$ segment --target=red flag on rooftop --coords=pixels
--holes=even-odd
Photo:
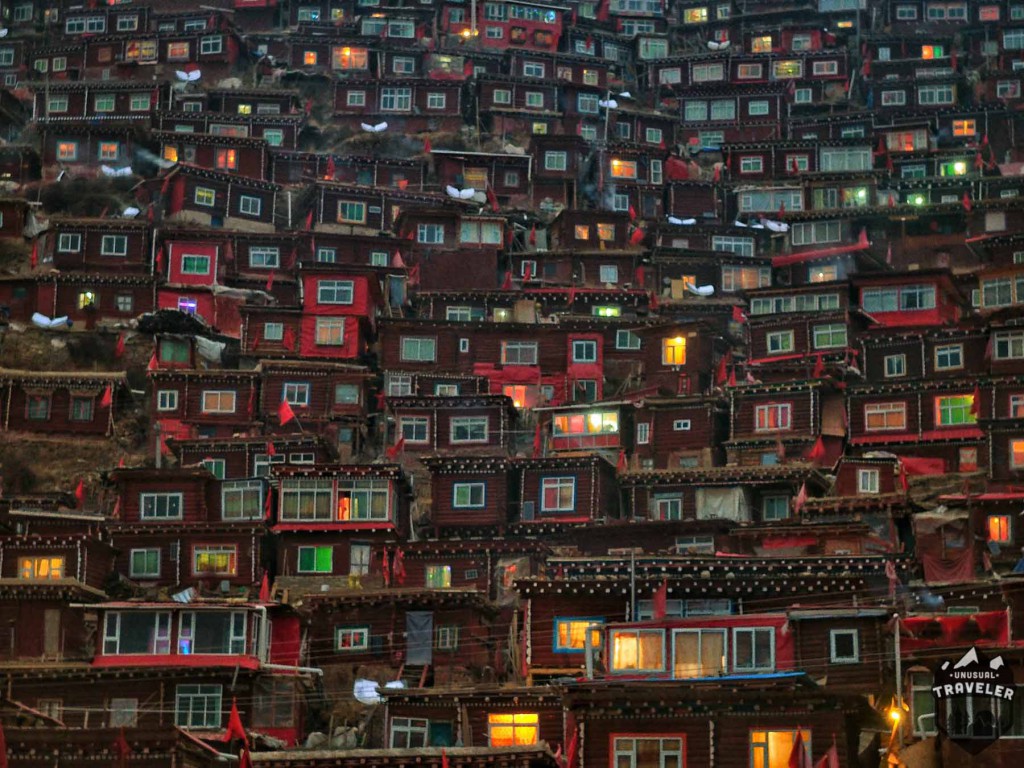
[[[633,205],[629,204],[628,213],[630,221],[635,221],[637,217],[636,211]]]
[[[85,490],[84,481],[80,479],[75,489],[74,494],[76,501],[76,508],[82,508],[84,504],[86,492]]]
[[[730,368],[728,379],[727,382],[727,386],[732,387],[736,387],[737,383],[735,371],[735,366]]]
[[[125,349],[126,341],[125,336],[123,333],[119,335],[115,344],[114,353],[115,358],[119,358],[123,356]]]
[[[423,152],[429,155],[432,151],[432,144],[429,136],[424,139]]]
[[[643,229],[638,227],[633,232],[630,237],[630,243],[633,245],[640,245],[643,241],[645,237],[645,233]]]
[[[813,462],[816,463],[824,459],[826,455],[826,451],[823,439],[820,435],[807,455],[808,459]]]
[[[625,472],[628,468],[628,462],[625,450],[624,449],[620,449],[616,466],[617,471],[621,472]]]
[[[657,621],[665,618],[667,611],[667,602],[668,588],[667,579],[663,579],[661,586],[655,591],[652,597],[652,601],[653,619]]]
[[[386,455],[388,459],[395,459],[398,455],[404,451],[406,441],[404,436],[402,436],[391,446],[386,449]]]
[[[271,599],[271,589],[269,577],[269,572],[264,571],[262,579],[258,598],[260,602],[269,602]]]
[[[248,746],[248,737],[241,719],[237,704],[237,699],[233,699],[228,721],[225,733],[223,737],[223,742],[229,742],[233,739],[241,739],[244,745]]]
[[[100,401],[100,408],[108,408],[112,406],[112,385],[108,384],[104,391]]]
[[[156,353],[154,350],[147,366],[147,371],[152,371],[157,370],[159,366]]]
[[[265,289],[268,293],[272,291],[275,279],[275,272],[271,271],[267,278],[266,285]]]
[[[524,284],[529,281],[533,278],[532,271],[532,263],[528,261],[523,264],[522,284]]]
[[[283,426],[296,418],[296,416],[290,404],[287,400],[282,400],[278,409],[278,413],[280,425]]]
[[[272,517],[273,501],[273,493],[268,491],[264,504],[264,522],[270,522]]]

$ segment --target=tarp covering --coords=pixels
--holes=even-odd
[[[405,663],[411,665],[427,665],[432,663],[433,633],[433,613],[428,611],[408,611],[406,615],[406,658]]]
[[[901,622],[901,646],[904,651],[953,645],[973,645],[978,644],[1005,645],[1009,643],[1009,619],[1006,611],[992,611],[967,615],[948,615],[908,617]]]
[[[955,583],[973,580],[974,560],[969,518],[967,513],[950,513],[940,509],[935,512],[917,515],[914,519],[914,525],[918,555],[924,570],[926,583]]]

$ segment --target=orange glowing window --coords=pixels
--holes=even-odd
[[[988,518],[988,539],[990,542],[1003,543],[1011,543],[1010,515],[990,515]]]
[[[770,35],[751,38],[751,51],[754,53],[767,53],[772,51],[772,39]]]
[[[524,385],[505,385],[503,388],[503,394],[511,398],[513,402],[514,407],[519,408],[525,407],[527,395],[527,387]]]
[[[972,119],[953,120],[953,135],[963,137],[972,137],[976,135],[976,120]]]
[[[1011,467],[1014,469],[1019,469],[1024,468],[1024,439],[1015,439],[1010,441],[1010,449]]]
[[[163,156],[164,160],[171,162],[178,162],[178,151],[177,147],[168,145],[163,148]]]
[[[616,159],[612,159],[610,170],[611,176],[616,178],[637,179],[637,165],[636,161],[628,161]]]
[[[233,149],[221,149],[216,151],[215,162],[216,168],[222,170],[237,170],[237,151]]]
[[[679,336],[677,337],[666,338],[662,340],[662,365],[685,365],[686,361],[686,338]]]
[[[333,69],[350,70],[356,69],[361,70],[367,69],[368,61],[368,53],[366,48],[336,47],[332,49],[332,65]]]
[[[57,159],[63,161],[72,161],[77,160],[78,143],[73,141],[68,141],[66,142],[58,142],[57,147]]]
[[[316,51],[305,51],[303,55],[303,64],[309,66],[313,66],[317,64],[318,60],[318,55]]]
[[[924,45],[922,48],[922,53],[921,58],[927,60],[941,58],[944,56],[944,50],[943,46],[933,45]]]
[[[488,722],[489,746],[494,747],[504,747],[533,745],[539,743],[539,715],[535,713],[514,713],[510,714],[488,714]]]
[[[20,578],[29,580],[36,579],[61,579],[64,575],[65,557],[27,557],[19,559],[19,566]]]

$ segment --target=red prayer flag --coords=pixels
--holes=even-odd
[[[147,366],[147,371],[152,371],[157,370],[159,366],[156,352],[154,351]]]
[[[786,212],[786,207],[784,202],[781,202],[778,214],[779,218],[783,218],[785,216]]]
[[[114,750],[117,755],[119,768],[127,768],[129,764],[128,759],[132,750],[126,738],[124,728],[122,727],[116,740],[114,746]],[[3,740],[3,756],[3,766],[7,766],[5,740]]]
[[[104,391],[100,401],[100,408],[108,408],[112,406],[112,385],[108,384]]]
[[[530,231],[528,241],[530,245],[536,245],[537,240],[536,229],[536,224],[533,224]]]
[[[268,571],[264,571],[262,579],[258,598],[260,602],[270,602],[271,598],[271,591]]]
[[[266,452],[268,456],[275,456],[277,453],[275,445],[272,441],[268,441],[266,447]]]
[[[788,768],[811,768],[811,759],[803,740],[802,733],[798,728],[791,752],[788,761]]]
[[[542,455],[543,442],[541,426],[538,422],[535,432],[533,443],[533,458],[538,458]]]
[[[272,517],[273,501],[273,494],[268,491],[264,505],[264,522],[270,522]]]
[[[824,366],[823,355],[820,353],[816,355],[815,364],[811,376],[812,379],[818,379],[823,377],[825,369]]]
[[[392,572],[394,582],[400,586],[404,584],[406,576],[404,564],[404,554],[400,548],[395,551]]]
[[[495,193],[489,185],[486,190],[486,196],[489,203],[493,212],[498,212],[500,207]]]
[[[653,616],[654,620],[660,620],[665,618],[667,611],[667,602],[668,588],[667,579],[663,579],[661,586],[653,593],[652,602]]]
[[[126,340],[123,333],[119,334],[118,338],[115,344],[114,353],[115,358],[119,358],[123,356],[125,349]]]
[[[296,418],[294,411],[287,400],[282,400],[278,409],[278,413],[280,425],[283,426]]]
[[[505,274],[501,288],[503,290],[511,290],[513,285],[512,282],[512,270],[506,270]]]
[[[33,270],[37,267],[38,261],[38,240],[34,241],[30,257],[30,266]]]
[[[432,145],[429,136],[424,139],[424,143],[423,148],[424,153],[430,154],[432,151]]]
[[[974,167],[978,170],[983,170],[985,163],[981,153],[980,152],[976,152],[974,160]]]
[[[575,768],[578,762],[579,744],[579,730],[574,726],[572,736],[567,747],[565,764],[566,768]]]
[[[825,458],[826,450],[824,444],[823,439],[820,435],[807,455],[807,458],[811,461],[815,463]]]
[[[388,459],[394,459],[404,450],[405,444],[405,438],[403,434],[394,444],[386,449],[386,455]]]
[[[442,747],[441,758],[441,768],[450,768],[449,758],[448,757],[445,749]]]
[[[158,250],[156,254],[155,261],[155,269],[157,273],[163,273],[164,269],[164,251],[162,245]]]
[[[244,748],[240,755],[239,760],[239,768],[253,768],[253,764],[251,758],[248,748]]]
[[[732,387],[736,387],[737,383],[735,372],[735,367],[732,367],[729,372],[729,374],[727,382],[727,386]]]
[[[329,156],[326,167],[326,178],[333,180],[335,175],[336,169],[336,165],[333,156]]]
[[[972,202],[970,197],[969,192],[965,191],[962,200],[962,206],[966,212],[971,212],[973,208]]]
[[[268,293],[272,291],[275,279],[275,272],[271,271],[267,278],[266,285],[265,289]]]
[[[305,221],[305,228],[307,231],[312,229],[313,223],[314,211],[311,209],[307,214]]]
[[[80,479],[75,489],[74,494],[77,503],[75,508],[81,508],[84,504],[86,492],[85,490],[84,481]]]
[[[596,10],[595,19],[602,22],[609,20],[609,0],[600,0],[599,4]]]
[[[815,768],[840,768],[840,762],[837,747],[834,739],[832,744],[826,752],[815,765]]]
[[[644,230],[640,228],[636,228],[630,237],[630,243],[634,245],[639,245],[643,242],[645,235]]]
[[[802,510],[806,503],[808,498],[806,486],[806,483],[803,483],[800,488],[794,500],[794,512],[798,514]]]
[[[728,376],[728,365],[729,355],[727,354],[721,357],[716,370],[715,381],[716,385],[723,385],[726,383]]]
[[[637,217],[636,211],[633,205],[629,204],[628,213],[630,221],[635,221]]]
[[[523,270],[522,281],[524,284],[528,281],[532,279],[532,266],[530,262],[525,262]]]
[[[972,395],[972,400],[970,410],[970,412],[976,419],[980,417],[981,413],[981,394],[980,385],[976,385]]]
[[[285,328],[283,335],[283,343],[286,349],[293,351],[295,350],[296,342],[295,333],[293,328],[290,326]]]
[[[628,468],[628,463],[625,450],[620,448],[616,467],[617,471],[621,472],[625,472]]]
[[[126,466],[125,457],[122,455],[119,460],[118,467],[122,468]]]
[[[901,489],[904,493],[908,493],[909,487],[907,472],[903,462],[900,460],[898,463],[898,477]]]
[[[385,586],[390,586],[391,580],[391,570],[389,556],[387,548],[385,547],[382,553],[382,570],[383,582]]]
[[[640,265],[635,268],[634,281],[637,288],[643,288],[645,284],[645,271],[644,266]]]
[[[247,734],[241,719],[237,704],[237,699],[233,699],[226,730],[223,739],[224,742],[229,742],[233,739],[237,738],[242,740],[244,745],[248,746]]]
[[[732,309],[732,321],[739,323],[744,323],[747,321],[747,317],[742,308],[738,305],[734,305]]]

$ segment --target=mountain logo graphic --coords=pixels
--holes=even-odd
[[[1001,737],[1021,735],[1014,732],[1014,712],[1016,693],[1013,672],[1000,655],[990,659],[973,647],[956,661],[945,661],[936,672],[932,689],[936,704],[935,729],[973,756],[978,754]],[[919,723],[920,730],[931,730],[928,723]]]

